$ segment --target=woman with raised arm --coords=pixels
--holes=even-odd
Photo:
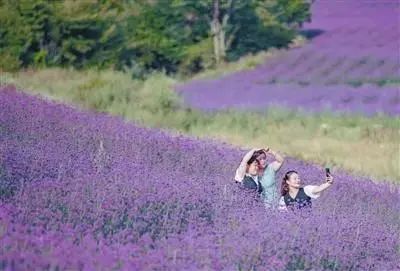
[[[257,161],[259,162],[259,176],[261,176],[260,182],[263,189],[261,193],[261,197],[265,205],[265,207],[269,208],[278,206],[279,196],[278,188],[278,184],[276,178],[276,172],[278,172],[282,166],[284,161],[283,156],[269,148],[268,148],[257,151],[256,153],[257,157]],[[274,161],[270,163],[267,162],[267,156],[271,154],[274,158]]]
[[[279,196],[275,174],[281,167],[284,161],[284,158],[276,152],[268,148],[259,150],[255,149],[250,150],[243,158],[239,166],[236,171],[235,177],[235,181],[241,183],[244,188],[256,190],[260,195],[266,207],[274,207],[278,205]],[[268,164],[267,161],[267,155],[273,155],[275,159],[274,161]]]
[[[330,187],[333,183],[333,178],[331,174],[327,173],[325,182],[320,185],[311,185],[301,186],[301,180],[298,173],[292,169],[286,173],[282,181],[281,192],[281,197],[279,203],[279,209],[281,210],[309,208],[312,206],[312,200],[320,197],[321,193]]]

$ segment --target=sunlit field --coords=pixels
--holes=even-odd
[[[232,181],[232,173],[243,152],[233,147],[181,136],[175,137],[159,131],[141,128],[125,122],[120,118],[87,112],[80,112],[64,105],[51,103],[17,92],[11,88],[2,88],[0,94],[2,112],[0,116],[1,228],[1,247],[2,267],[7,266],[20,270],[42,269],[139,270],[251,270],[255,268],[274,270],[322,269],[327,270],[394,270],[398,265],[398,239],[394,238],[400,229],[399,202],[399,187],[386,184],[377,184],[367,179],[346,174],[335,170],[336,184],[312,209],[312,215],[306,213],[302,216],[270,209],[266,210],[249,194]],[[324,177],[323,168],[288,157],[282,172],[295,168],[302,174],[306,183],[317,183]]]
[[[341,168],[359,175],[392,181],[400,180],[400,166],[399,144],[400,118],[396,116],[377,115],[373,116],[365,116],[361,114],[331,113],[327,111],[317,115],[302,111],[284,110],[280,108],[271,108],[268,112],[222,111],[204,113],[198,110],[188,108],[174,90],[179,81],[161,74],[153,76],[144,82],[132,80],[127,74],[109,71],[101,72],[92,71],[82,72],[56,69],[22,72],[14,76],[4,76],[9,83],[13,83],[30,94],[40,94],[52,99],[77,105],[79,107],[117,115],[144,126],[162,128],[203,138],[211,138],[241,147],[249,148],[253,146],[270,146],[291,156],[324,165]]]
[[[400,57],[400,2],[392,0],[348,0],[344,1],[266,0],[82,1],[0,1],[0,271],[63,270],[208,271],[390,271],[400,270]]]

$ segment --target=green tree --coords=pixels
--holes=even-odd
[[[0,47],[2,56],[7,55],[10,62],[10,56],[15,57],[15,61],[18,65],[26,65],[35,63],[39,64],[43,64],[48,53],[51,50],[53,31],[56,25],[52,14],[53,8],[53,4],[47,1],[35,1],[19,0],[15,1],[7,0],[0,1]],[[7,69],[7,63],[3,63],[3,68]]]
[[[39,0],[35,1],[25,0],[1,0],[0,5],[0,56],[8,56],[8,62],[12,56],[18,65],[27,66],[32,65],[41,67],[49,65],[58,65],[79,67],[96,66],[103,67],[115,65],[124,46],[124,37],[121,29],[122,24],[118,17],[123,8],[119,1],[102,1],[98,0],[86,1],[53,1]],[[6,70],[8,64],[4,63],[1,67]]]
[[[54,16],[54,5],[52,2],[43,0],[34,1],[24,0],[16,2],[20,17],[22,18],[22,23],[30,29],[25,39],[25,47],[20,56],[23,66],[32,63],[37,66],[44,66],[51,61],[50,59],[55,57],[57,48],[55,42],[57,34],[57,22]]]
[[[59,63],[62,65],[70,65],[81,68],[82,67],[95,65],[101,67],[105,67],[115,65],[122,50],[124,45],[124,39],[119,16],[123,8],[118,1],[63,1],[56,15],[60,23],[59,30],[60,34],[59,45],[60,52],[59,57]]]
[[[309,10],[310,4],[304,0],[174,0],[175,5],[188,12],[193,13],[192,17],[197,18],[198,23],[203,25],[208,25],[208,32],[213,41],[213,49],[216,62],[219,63],[226,60],[230,50],[232,56],[239,56],[246,51],[251,52],[266,48],[270,46],[281,46],[285,45],[293,38],[295,26],[309,19]],[[270,39],[266,41],[266,37]]]
[[[94,66],[102,68],[111,67],[118,69],[131,69],[135,75],[142,75],[154,70],[164,70],[169,73],[179,72],[187,73],[196,72],[204,68],[273,46],[277,47],[286,46],[294,36],[298,27],[309,18],[309,3],[304,0],[129,0],[53,0],[0,0],[0,69],[16,69],[22,66],[32,66],[41,67],[50,65],[73,66],[79,68]]]

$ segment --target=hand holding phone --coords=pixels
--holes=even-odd
[[[330,172],[330,169],[329,168],[325,168],[326,177],[326,181],[327,183],[332,184],[333,182],[333,178]]]
[[[329,177],[331,175],[330,170],[330,168],[325,168],[326,177]]]

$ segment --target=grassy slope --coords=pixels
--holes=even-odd
[[[324,165],[339,166],[356,173],[373,177],[400,180],[400,118],[351,116],[336,117],[329,114],[313,115],[276,110],[270,110],[267,114],[230,112],[207,114],[184,108],[180,100],[171,90],[176,80],[160,74],[155,74],[144,82],[132,80],[127,74],[111,71],[87,71],[81,72],[59,69],[49,69],[45,70],[21,72],[15,75],[3,75],[0,81],[4,83],[12,83],[30,93],[38,93],[57,100],[79,105],[83,107],[122,116],[146,126],[164,128],[196,136],[216,139],[244,147],[263,146],[267,145],[295,157],[316,162]]]

